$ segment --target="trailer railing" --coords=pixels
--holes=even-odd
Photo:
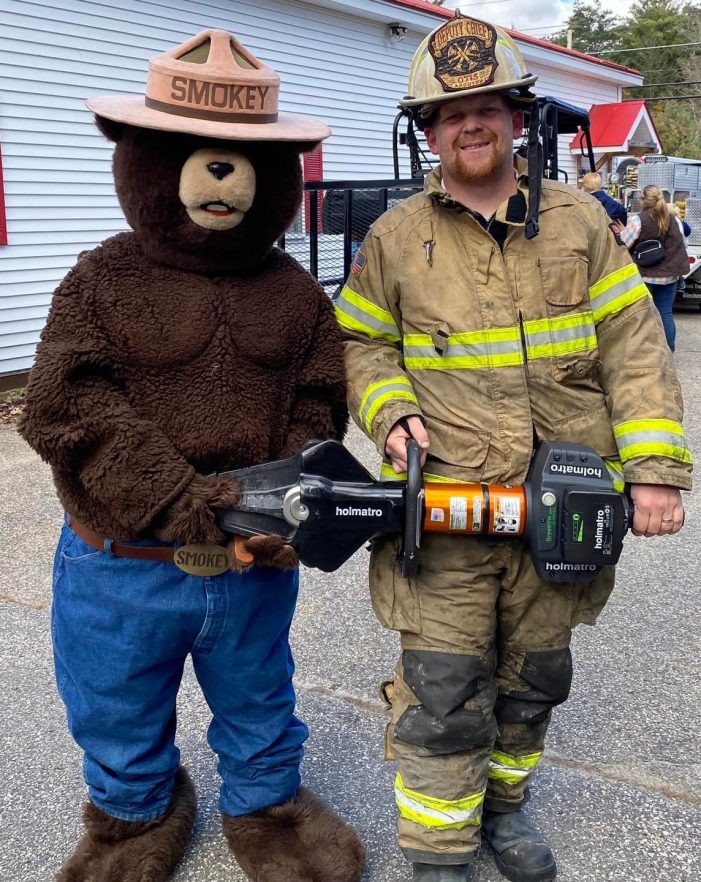
[[[315,277],[331,297],[336,295],[348,276],[353,259],[371,224],[389,208],[423,188],[423,178],[331,181],[305,182],[305,206],[303,231],[290,231],[277,243],[294,257]]]

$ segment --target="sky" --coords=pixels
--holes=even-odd
[[[571,3],[566,0],[486,0],[479,2],[472,0],[444,0],[443,8],[454,8],[459,5],[463,12],[488,21],[494,24],[513,28],[536,37],[545,36],[558,30],[571,13]],[[596,5],[602,9],[620,16],[622,3],[618,0],[599,0]]]

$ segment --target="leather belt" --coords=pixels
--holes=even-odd
[[[246,537],[236,535],[231,551],[223,545],[210,543],[194,543],[176,546],[133,545],[114,541],[97,533],[73,518],[67,515],[68,526],[85,542],[92,547],[112,556],[172,563],[183,572],[196,576],[209,577],[220,575],[232,569],[244,569],[254,562],[253,554],[244,547]]]
[[[107,552],[116,557],[122,557],[169,562],[174,562],[174,553],[176,549],[171,546],[146,546],[132,545],[116,542],[95,532],[83,524],[69,516],[67,521],[70,528],[84,541],[93,548]]]

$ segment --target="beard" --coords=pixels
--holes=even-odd
[[[448,157],[442,157],[442,164],[452,179],[462,184],[472,184],[500,176],[506,168],[510,168],[513,163],[512,153],[513,149],[512,144],[501,143],[497,138],[490,138],[488,148],[483,148],[478,156],[472,156],[460,149],[469,145],[465,143],[454,142]]]

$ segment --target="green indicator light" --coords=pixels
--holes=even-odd
[[[583,542],[583,535],[584,523],[580,514],[576,513],[572,515],[572,540],[578,542]]]

